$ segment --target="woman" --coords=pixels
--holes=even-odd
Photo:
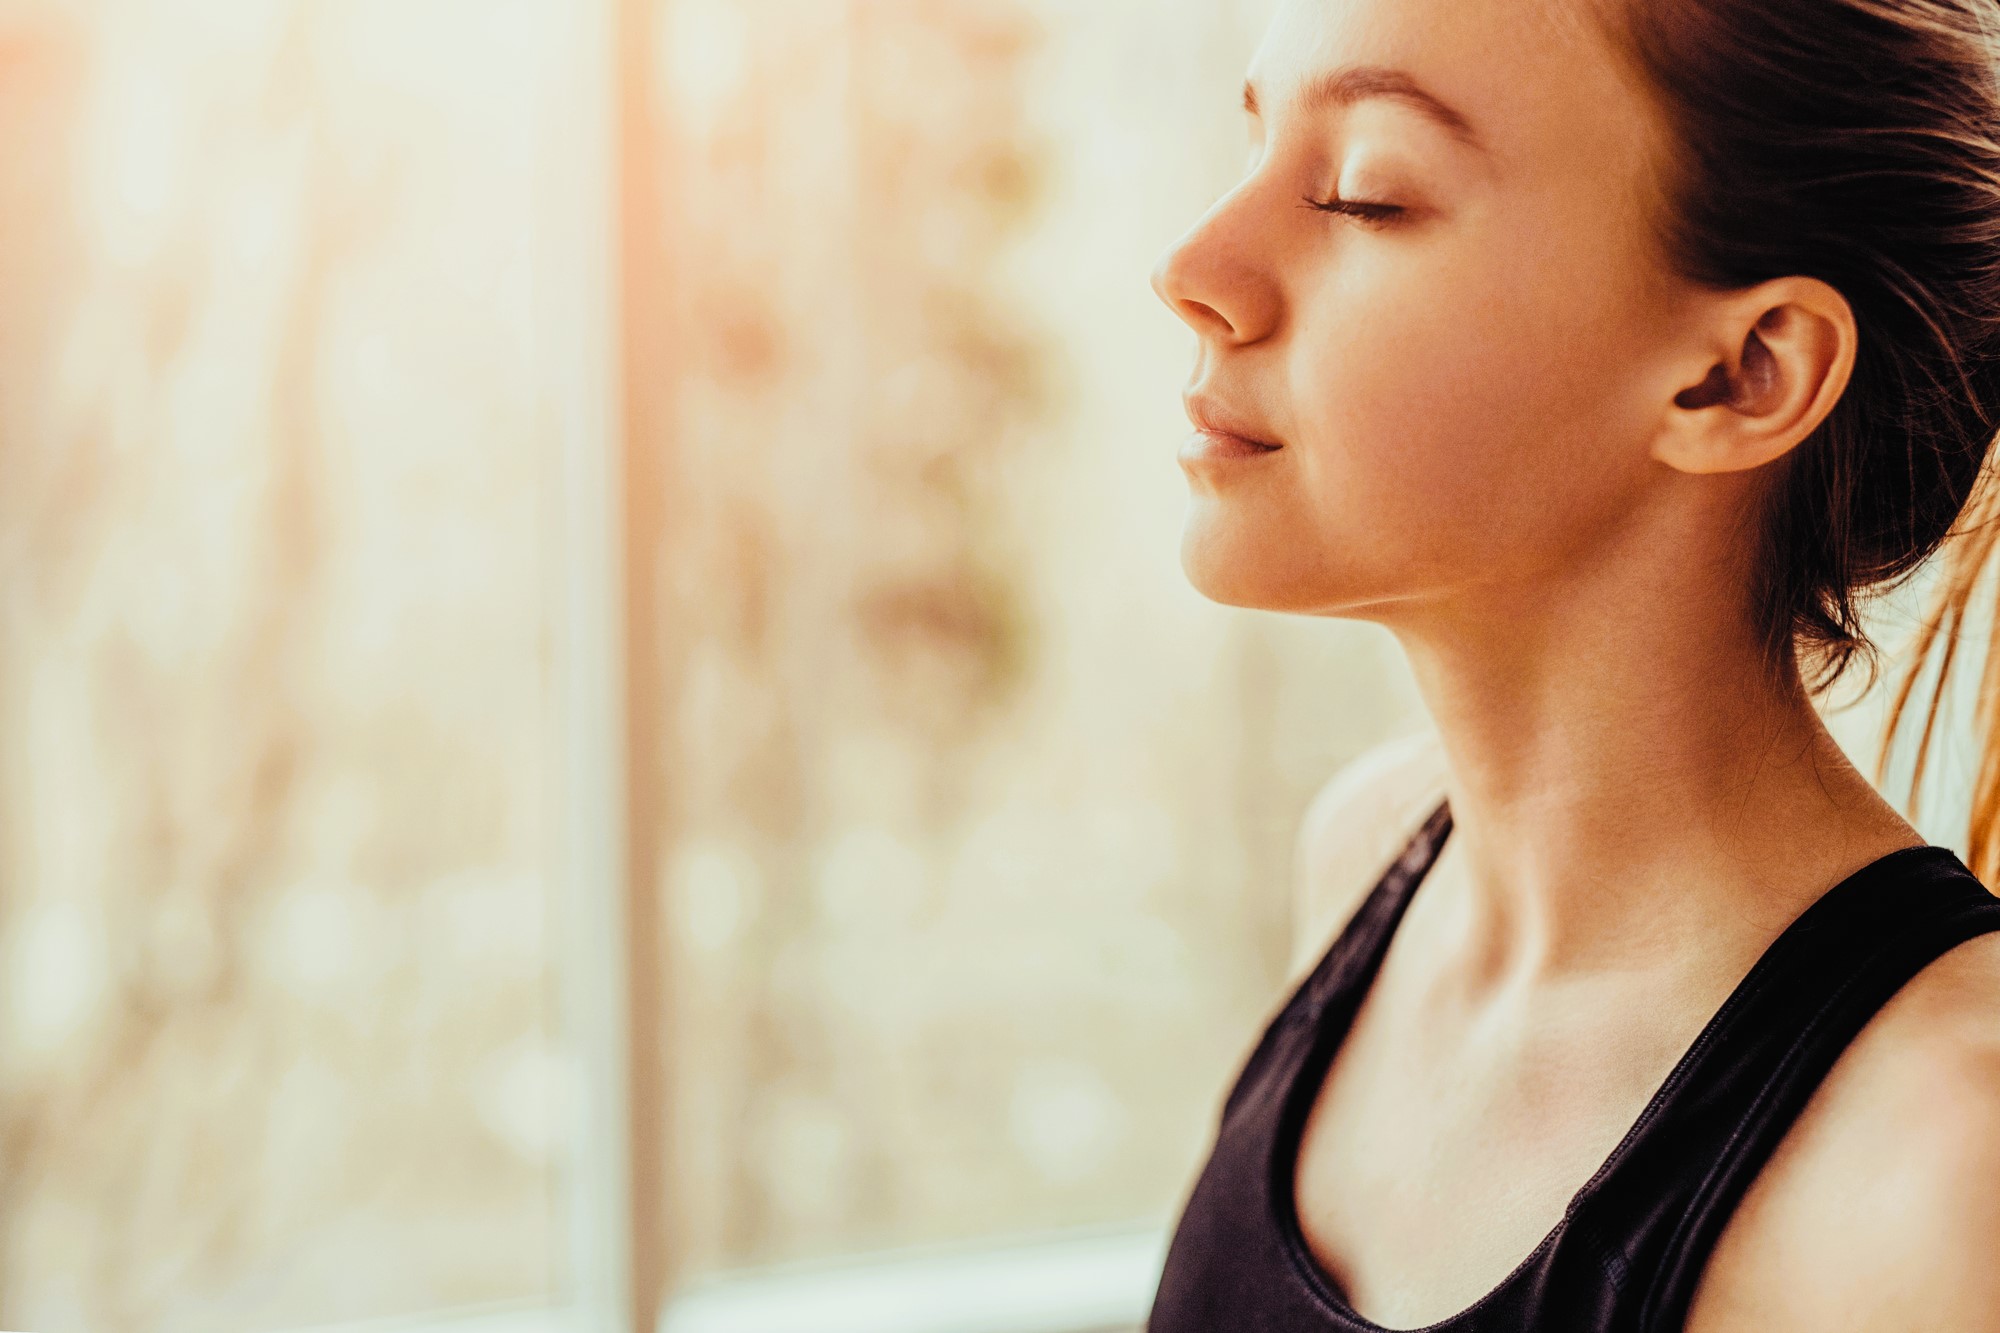
[[[1379,622],[1406,650],[1436,737],[1378,750],[1327,787],[1301,834],[1306,937],[1294,986],[1225,1098],[1213,1149],[1181,1213],[1151,1316],[1150,1333],[1220,1330],[2000,1330],[2000,904],[1955,854],[1924,840],[1840,753],[1811,700],[1868,654],[1855,602],[1903,579],[1963,528],[2000,414],[2000,4],[1977,0],[1287,0],[1249,71],[1249,170],[1159,263],[1156,290],[1199,337],[1182,465],[1191,487],[1182,563],[1195,586],[1220,603]]]

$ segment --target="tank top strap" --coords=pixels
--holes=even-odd
[[[1333,1006],[1356,1005],[1369,988],[1416,890],[1440,852],[1453,823],[1448,800],[1440,800],[1394,859],[1293,997],[1301,1019],[1318,1025]]]
[[[1630,1276],[1641,1329],[1678,1333],[1709,1255],[1736,1206],[1840,1055],[1881,1007],[1922,968],[1959,943],[2000,928],[2000,903],[1949,848],[1923,844],[1894,851],[1842,880],[1807,908],[1763,954],[1691,1046],[1619,1148],[1571,1205],[1564,1239],[1593,1251],[1614,1287]]]
[[[1442,800],[1414,833],[1310,971],[1271,1014],[1256,1044],[1242,1062],[1222,1104],[1221,1119],[1228,1120],[1249,1092],[1267,1075],[1293,1033],[1316,1031],[1325,1025],[1329,1011],[1350,1011],[1357,1007],[1380,965],[1394,933],[1418,885],[1438,853],[1452,822],[1448,802]]]

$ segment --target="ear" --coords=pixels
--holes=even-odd
[[[1835,288],[1815,278],[1785,277],[1706,299],[1697,317],[1694,345],[1674,372],[1683,386],[1673,395],[1651,455],[1684,473],[1707,473],[1751,470],[1783,455],[1810,436],[1832,410],[1851,375],[1858,339],[1852,309]]]

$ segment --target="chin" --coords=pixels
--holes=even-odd
[[[1249,532],[1239,525],[1208,523],[1198,511],[1191,509],[1183,533],[1180,552],[1182,571],[1192,587],[1208,599],[1222,605],[1294,614],[1369,619],[1368,609],[1385,599],[1394,600],[1394,590],[1373,586],[1379,581],[1354,568],[1343,571],[1331,552],[1305,550],[1302,543],[1277,541],[1267,534]],[[1300,554],[1311,557],[1301,564]]]
[[[1294,571],[1287,571],[1265,542],[1243,541],[1244,534],[1219,530],[1192,513],[1183,533],[1180,553],[1182,569],[1191,586],[1208,599],[1223,605],[1266,610],[1299,610],[1298,597],[1302,590]]]

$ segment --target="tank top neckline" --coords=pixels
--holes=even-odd
[[[1529,1277],[1650,1124],[1698,1068],[1704,1055],[1790,952],[1877,880],[1917,858],[1957,857],[1950,849],[1927,843],[1897,848],[1854,870],[1819,895],[1777,935],[1705,1023],[1608,1156],[1566,1203],[1562,1216],[1523,1259],[1482,1296],[1443,1319],[1402,1330],[1376,1323],[1353,1309],[1341,1288],[1310,1252],[1295,1205],[1295,1173],[1306,1119],[1410,902],[1439,855],[1453,824],[1448,800],[1441,801],[1322,956],[1302,987],[1313,987],[1335,962],[1346,962],[1337,984],[1301,1012],[1314,1027],[1310,1048],[1281,1090],[1282,1111],[1267,1154],[1270,1211],[1289,1265],[1326,1314],[1352,1333],[1448,1333],[1468,1325]]]

